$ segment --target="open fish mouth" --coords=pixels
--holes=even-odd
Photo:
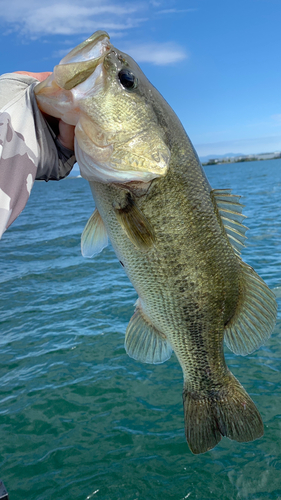
[[[76,126],[79,120],[80,111],[79,106],[79,99],[95,89],[96,70],[102,67],[103,60],[112,48],[108,34],[103,31],[97,31],[87,39],[68,53],[54,68],[53,72],[47,79],[35,86],[34,90],[39,108],[42,112],[63,120],[67,123]],[[95,72],[95,79],[90,78]]]
[[[39,95],[47,87],[53,86],[53,81],[60,89],[70,90],[77,86],[88,78],[102,61],[106,55],[111,49],[111,45],[109,41],[109,35],[103,31],[97,31],[86,40],[69,52],[54,69],[53,74],[44,81],[37,85],[35,91],[36,95]]]
[[[164,134],[158,125],[158,120],[152,107],[144,101],[138,87],[140,69],[130,57],[114,48],[110,42],[108,33],[102,31],[98,31],[68,53],[54,68],[53,72],[46,80],[35,86],[34,90],[40,110],[69,124],[75,126],[75,152],[83,177],[90,181],[125,183],[123,182],[142,181],[147,182],[166,173],[169,165],[170,151],[163,138]],[[136,109],[142,116],[136,115]]]

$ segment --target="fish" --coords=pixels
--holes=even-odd
[[[224,343],[236,354],[244,356],[258,349],[270,336],[275,325],[277,308],[274,295],[262,279],[241,257],[246,231],[240,198],[228,189],[212,189],[203,170],[197,154],[178,117],[131,57],[112,46],[108,33],[99,30],[64,57],[47,80],[34,87],[39,109],[75,126],[75,152],[82,176],[89,181],[96,207],[83,232],[81,240],[82,255],[89,258],[97,254],[111,242],[116,255],[138,295],[134,313],[126,329],[125,350],[129,356],[143,363],[159,364],[167,361],[174,351],[183,372],[183,403],[186,439],[192,454],[204,453],[214,448],[224,436],[239,442],[252,441],[263,436],[263,423],[259,412],[251,398],[227,366],[224,354]]]

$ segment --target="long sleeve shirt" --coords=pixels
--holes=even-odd
[[[65,178],[70,172],[75,162],[74,152],[63,146],[57,138],[55,133],[48,122],[38,108],[33,90],[38,80],[30,76],[14,73],[9,73],[0,76],[0,238],[4,232],[20,214],[27,202],[35,179],[46,180],[59,180]]]

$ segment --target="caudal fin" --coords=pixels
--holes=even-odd
[[[185,419],[185,428],[186,438],[192,453],[196,454],[203,453],[215,447],[223,435],[231,439],[241,442],[246,442],[255,440],[263,435],[263,423],[260,415],[255,405],[240,383],[232,375],[229,384],[218,391],[209,391],[209,395],[203,395],[199,393],[190,392],[185,388],[183,392],[183,399]]]

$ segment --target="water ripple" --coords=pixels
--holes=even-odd
[[[36,183],[26,209],[1,240],[1,310],[0,421],[1,433],[0,454],[1,476],[13,500],[88,499],[120,500],[153,499],[248,500],[281,498],[280,478],[281,458],[279,442],[281,433],[281,400],[280,377],[281,355],[281,319],[280,315],[273,335],[268,344],[248,357],[236,356],[226,349],[227,363],[254,399],[262,415],[265,425],[265,437],[252,443],[238,443],[225,439],[212,451],[196,457],[189,452],[184,435],[182,403],[182,373],[175,356],[163,365],[155,366],[139,364],[127,356],[124,349],[124,336],[127,324],[133,312],[136,294],[109,246],[94,260],[83,260],[80,253],[80,235],[94,207],[88,184],[82,179],[67,179],[59,183]],[[247,247],[243,253],[244,260],[252,265],[274,291],[280,304],[281,291],[281,160],[209,167],[205,170],[213,188],[232,188],[233,192],[242,195],[249,229]]]

